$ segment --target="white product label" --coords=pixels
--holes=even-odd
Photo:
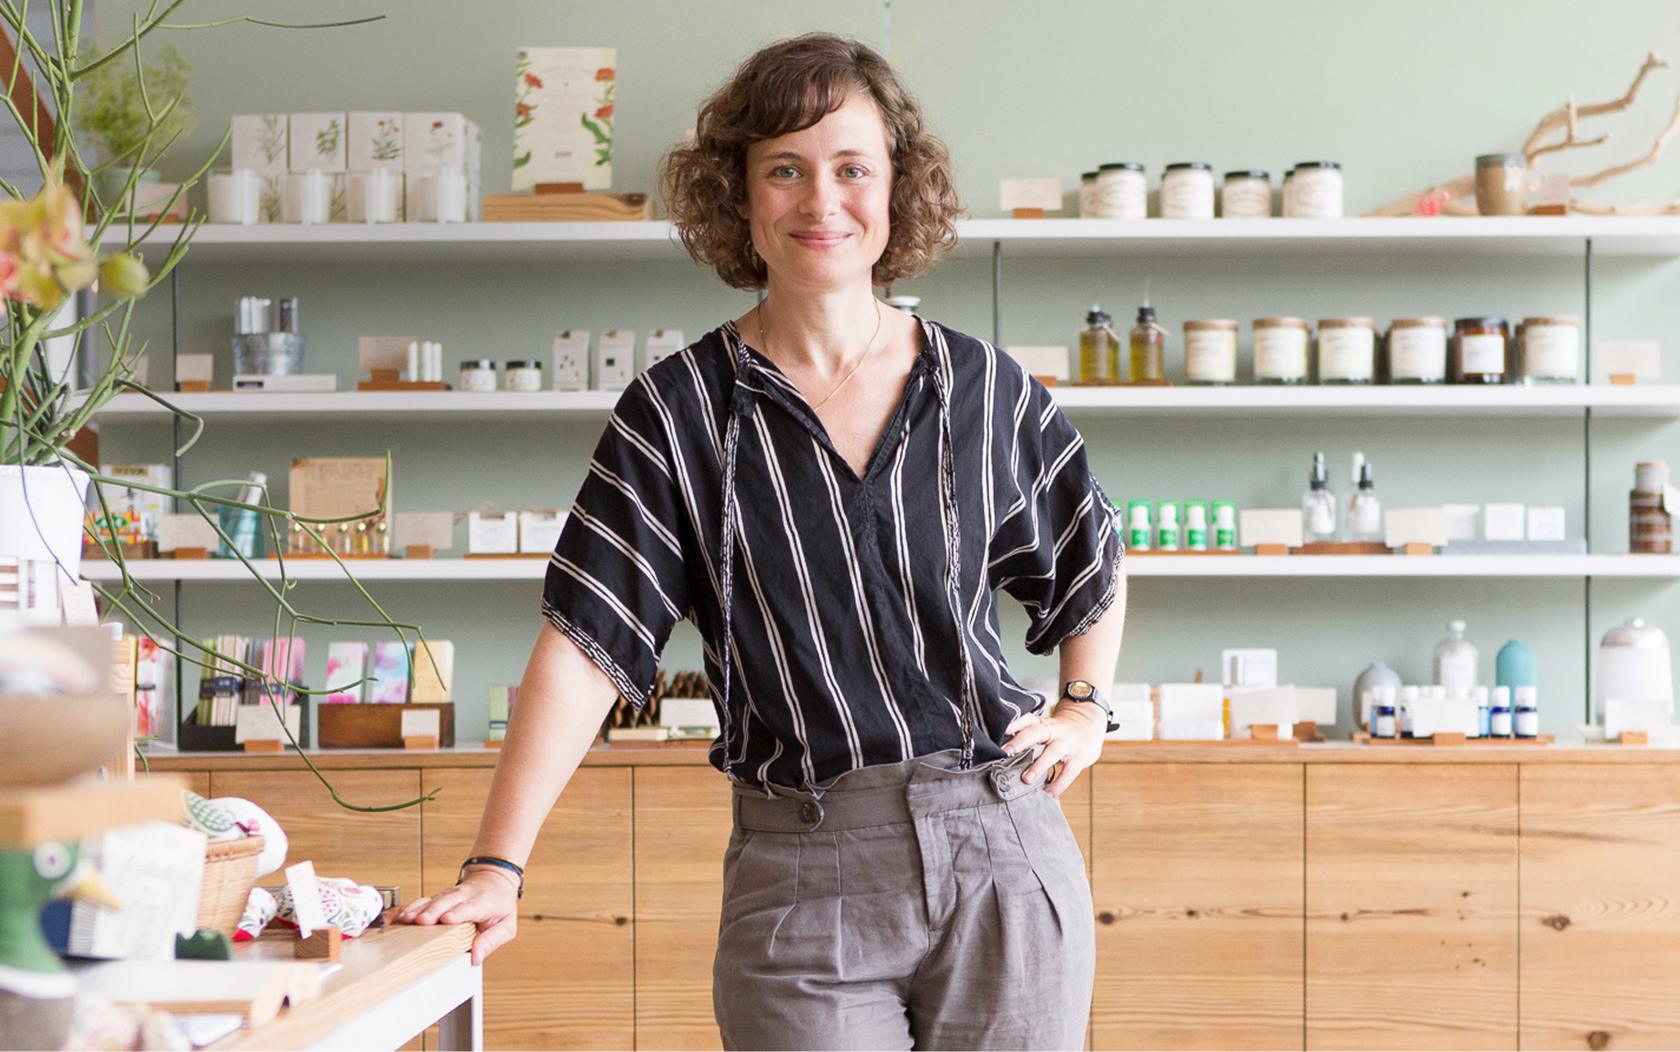
[[[1392,378],[1399,380],[1440,381],[1446,378],[1446,339],[1444,330],[1432,327],[1393,328],[1389,337],[1390,366]]]
[[[1374,378],[1374,332],[1365,328],[1321,328],[1319,339],[1320,380],[1369,381]]]
[[[1476,659],[1473,652],[1466,650],[1459,653],[1449,653],[1442,656],[1439,663],[1439,685],[1445,688],[1449,694],[1457,690],[1470,691],[1475,687],[1476,671]]]
[[[1460,337],[1462,369],[1465,374],[1502,374],[1505,370],[1505,340],[1503,336],[1494,334],[1466,335]]]
[[[1221,196],[1222,212],[1225,218],[1268,218],[1271,211],[1271,192],[1269,183],[1263,179],[1232,179],[1224,183]]]
[[[1578,330],[1568,326],[1545,325],[1525,328],[1523,341],[1524,375],[1529,377],[1550,378],[1574,378],[1578,375],[1579,345]]]
[[[1160,192],[1161,215],[1166,218],[1212,218],[1214,213],[1214,197],[1212,173],[1199,170],[1176,170],[1164,176]]]
[[[1236,339],[1234,331],[1199,330],[1186,333],[1186,370],[1189,380],[1201,382],[1234,382],[1236,371]]]
[[[1335,521],[1334,506],[1328,501],[1315,501],[1307,507],[1306,532],[1316,538],[1327,538],[1335,532]]]
[[[1304,380],[1307,373],[1307,335],[1303,329],[1259,329],[1255,334],[1255,374],[1257,378],[1273,380]]]

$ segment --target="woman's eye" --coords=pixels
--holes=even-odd
[[[775,178],[791,178],[797,171],[792,165],[783,165],[773,169],[771,175]]]
[[[847,165],[841,171],[850,178],[863,178],[867,173],[861,166],[853,165]]]

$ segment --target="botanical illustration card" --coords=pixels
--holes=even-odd
[[[532,189],[537,183],[578,182],[587,190],[610,190],[616,72],[616,48],[579,48],[527,47],[516,50],[513,191]]]

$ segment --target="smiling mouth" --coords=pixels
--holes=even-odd
[[[850,234],[842,234],[814,235],[792,234],[793,238],[803,244],[814,247],[824,247],[838,244],[850,237]]]

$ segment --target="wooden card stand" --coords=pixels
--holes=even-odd
[[[1649,733],[1644,731],[1624,731],[1619,734],[1618,743],[1622,745],[1649,745]]]
[[[1279,726],[1275,724],[1254,724],[1249,727],[1251,740],[1274,742],[1280,741]]]
[[[169,556],[177,560],[201,560],[210,558],[208,550],[202,547],[184,547],[175,549]]]
[[[1432,545],[1421,542],[1409,542],[1400,549],[1401,553],[1408,556],[1428,556],[1434,554],[1434,549]]]
[[[1042,208],[1018,208],[1012,209],[1012,218],[1019,219],[1041,219],[1045,218],[1045,210]]]
[[[243,750],[248,753],[282,753],[284,749],[284,742],[274,739],[251,739],[242,743]]]
[[[1617,386],[1634,386],[1638,383],[1636,374],[1628,373],[1614,373],[1608,377],[1609,384]]]
[[[482,742],[483,747],[487,749],[498,750],[503,746],[503,740],[499,739],[493,739]]]
[[[312,960],[338,964],[341,958],[342,940],[341,928],[329,924],[328,927],[314,931],[307,937],[298,939],[294,945],[294,958],[302,960]]]
[[[182,393],[205,393],[211,390],[210,382],[205,380],[189,380],[177,382],[176,391]]]
[[[1291,549],[1293,554],[1310,555],[1388,555],[1391,551],[1386,545],[1379,542],[1348,542],[1316,541]]]
[[[477,553],[469,552],[463,554],[462,558],[471,559],[506,559],[517,558],[548,559],[552,553],[548,551],[540,552],[483,552]]]
[[[451,748],[455,745],[453,704],[448,702],[397,704],[321,704],[316,711],[316,736],[319,747],[325,749],[413,748]],[[434,711],[438,713],[437,735],[403,735],[404,712]],[[432,739],[432,745],[409,745],[409,739],[420,737]]]
[[[404,559],[431,559],[435,557],[435,549],[430,545],[407,545],[404,550]]]
[[[652,218],[651,201],[647,193],[586,192],[580,182],[565,183],[538,183],[531,194],[485,195],[482,199],[482,217],[485,222],[577,221],[646,221]]]
[[[412,735],[403,737],[402,741],[404,750],[435,750],[439,748],[439,740],[437,736],[429,735]]]
[[[1032,378],[1047,388],[1053,388],[1061,385],[1061,380],[1057,377],[1053,375],[1038,375],[1034,374]]]
[[[157,541],[149,540],[116,543],[112,541],[111,546],[119,549],[124,560],[150,560],[158,557]],[[90,560],[103,560],[107,558],[106,548],[88,541],[83,546],[83,558]]]
[[[1319,731],[1316,723],[1312,721],[1304,721],[1293,724],[1292,735],[1295,741],[1313,743],[1326,741],[1323,734]]]
[[[1255,546],[1255,554],[1262,556],[1286,556],[1290,554],[1290,550],[1289,546],[1282,544],[1260,544]]]
[[[1501,737],[1486,737],[1468,738],[1465,734],[1454,732],[1443,732],[1433,736],[1381,738],[1362,731],[1352,733],[1350,740],[1356,743],[1383,746],[1454,746],[1458,745],[1517,746],[1549,745],[1556,740],[1553,734],[1541,734],[1533,738]]]

